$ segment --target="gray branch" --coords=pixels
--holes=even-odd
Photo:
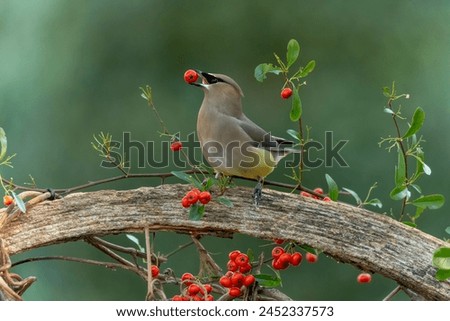
[[[207,205],[204,218],[200,221],[189,221],[186,209],[182,208],[180,201],[190,186],[175,184],[121,191],[111,190],[72,194],[54,201],[45,201],[30,208],[27,213],[6,224],[0,231],[0,238],[4,239],[11,255],[47,245],[71,241],[87,237],[128,232],[142,232],[146,225],[153,231],[193,232],[198,234],[227,235],[238,233],[262,239],[281,239],[290,240],[316,248],[340,262],[349,263],[368,272],[378,273],[397,282],[401,286],[428,300],[450,300],[450,282],[437,282],[434,276],[436,270],[431,264],[433,252],[446,242],[398,222],[387,216],[341,203],[319,201],[293,194],[266,189],[260,207],[256,209],[252,204],[251,189],[241,187],[228,190],[226,195],[233,203],[235,207],[229,208],[213,201]]]

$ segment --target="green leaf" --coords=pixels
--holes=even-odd
[[[254,276],[255,278],[258,282],[258,284],[264,287],[277,287],[281,285],[281,278],[278,276],[274,276],[266,274],[255,274]]]
[[[191,205],[189,213],[189,219],[193,221],[196,221],[201,220],[202,216],[203,217],[205,210],[205,209],[204,205],[194,204],[192,205]]]
[[[309,75],[315,68],[316,63],[315,62],[314,60],[310,60],[305,67],[301,68],[295,73],[293,77],[296,78],[303,78]]]
[[[412,218],[415,220],[419,218],[423,212],[424,212],[425,208],[417,207],[416,210],[416,212]]]
[[[26,213],[26,208],[25,204],[21,198],[13,191],[11,191],[11,193],[14,199],[16,204],[22,213]]]
[[[362,202],[358,194],[354,191],[344,187],[342,189],[347,192],[351,195],[352,195],[358,205],[362,203]]]
[[[138,248],[140,252],[145,253],[145,248],[141,246],[138,238],[133,235],[129,234],[126,234],[126,237],[136,245],[137,245]]]
[[[397,165],[395,169],[395,183],[396,187],[400,187],[404,185],[406,177],[406,169],[404,156],[402,150],[398,149],[398,161]]]
[[[0,126],[0,161],[3,159],[6,154],[7,150],[7,140],[5,131]]]
[[[417,132],[422,126],[424,122],[425,118],[425,114],[422,108],[418,106],[413,115],[412,123],[411,123],[410,127],[406,133],[404,134],[403,138],[407,138],[411,136]]]
[[[286,56],[287,60],[287,67],[289,68],[298,58],[300,51],[300,46],[296,39],[291,39],[288,43],[287,48],[287,52]]]
[[[416,184],[410,184],[410,186],[414,188],[417,192],[421,194],[422,192],[420,186],[419,186]]]
[[[393,110],[389,108],[384,108],[384,112],[392,115],[395,114]]]
[[[292,105],[290,113],[290,117],[291,121],[297,121],[300,119],[302,112],[302,104],[299,96],[298,89],[294,87],[293,92],[292,101]]]
[[[391,89],[388,87],[383,87],[383,95],[388,98],[391,96]]]
[[[319,254],[317,250],[312,247],[309,246],[305,244],[299,246],[301,247],[301,248],[310,253],[317,255]]]
[[[443,195],[439,194],[429,194],[431,195],[422,196],[412,201],[411,204],[415,206],[423,208],[436,209],[442,207],[445,202],[445,199]]]
[[[391,199],[396,200],[401,200],[408,196],[409,194],[409,190],[404,186],[396,186],[390,193],[390,195]]]
[[[215,198],[216,201],[221,204],[231,208],[232,207],[234,206],[232,202],[232,201],[227,198],[223,196],[218,196],[220,197]]]
[[[437,280],[442,281],[444,281],[450,278],[450,270],[438,269],[435,276]]]
[[[407,221],[403,221],[402,223],[408,226],[415,228],[417,227],[417,224],[413,223],[415,222]]]
[[[330,175],[326,174],[325,173],[325,177],[328,185],[328,194],[331,199],[331,200],[336,201],[338,200],[339,192],[338,186],[337,186],[336,182],[332,179]]]
[[[266,73],[271,73],[278,74],[282,72],[282,69],[273,65],[274,64],[266,63],[262,63],[255,68],[254,75],[257,81],[262,82],[263,82],[263,80],[267,78]]]
[[[366,202],[366,204],[380,208],[382,208],[382,202],[377,198],[373,198],[375,199],[372,199]]]
[[[288,129],[287,132],[287,133],[297,141],[300,141],[300,136],[299,132],[296,132],[298,131],[292,129]]]
[[[450,226],[448,226],[445,230],[446,233],[450,235]]]
[[[450,247],[439,247],[433,254],[433,259],[432,261],[434,266],[440,269],[449,270],[450,270]]]
[[[171,171],[171,174],[182,180],[194,185],[197,188],[202,190],[204,187],[201,182],[200,182],[194,177],[182,171]]]
[[[416,169],[415,176],[418,177],[423,173],[424,173],[427,175],[431,175],[431,171],[432,172],[430,167],[424,163],[424,154],[423,152],[419,152],[416,154],[409,154],[416,159]]]

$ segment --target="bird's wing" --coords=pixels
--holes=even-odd
[[[248,118],[244,114],[239,120],[239,125],[251,139],[255,143],[255,147],[256,146],[271,150],[281,150],[290,147],[294,146],[294,143],[283,138],[277,137],[272,135],[268,132],[263,129]]]

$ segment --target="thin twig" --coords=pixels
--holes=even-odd
[[[388,294],[383,300],[384,301],[389,301],[391,299],[402,289],[401,286],[398,286]]]
[[[153,289],[152,282],[151,259],[152,253],[150,245],[150,235],[148,226],[145,226],[144,230],[145,234],[146,253],[147,259],[147,297],[146,295],[147,300],[153,298]]]
[[[29,258],[22,260],[16,262],[12,264],[12,268],[13,267],[26,263],[39,261],[52,260],[58,260],[69,261],[94,265],[102,266],[106,268],[114,270],[118,268],[124,269],[126,270],[133,271],[144,279],[146,279],[146,275],[141,271],[135,267],[111,262],[105,262],[88,259],[78,258],[74,257],[60,256],[46,256],[44,257],[37,257]]]

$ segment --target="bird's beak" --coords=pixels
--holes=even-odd
[[[205,84],[209,84],[205,81],[205,78],[203,74],[207,74],[199,70],[195,69],[194,69],[197,74],[199,75],[199,79],[195,82],[190,83],[188,84],[200,87],[204,87]],[[201,82],[198,82],[199,81]]]
[[[212,75],[206,72],[201,71],[196,69],[194,69],[196,73],[200,76],[199,77],[198,81],[201,81],[199,82],[194,82],[189,84],[194,85],[200,87],[207,88],[207,85],[210,85],[213,79],[215,79],[216,78]]]

